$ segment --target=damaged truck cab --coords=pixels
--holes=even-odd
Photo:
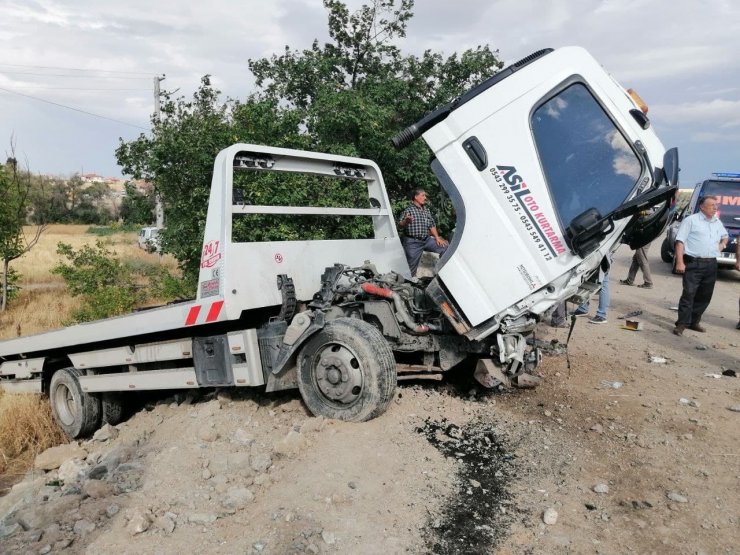
[[[48,392],[55,418],[70,436],[78,437],[120,417],[126,391],[148,389],[263,386],[269,391],[297,387],[312,414],[358,422],[381,415],[393,398],[398,372],[426,373],[476,367],[475,375],[485,386],[535,385],[539,353],[526,342],[543,314],[567,299],[582,300],[598,288],[593,275],[622,241],[636,249],[662,233],[676,188],[678,167],[676,150],[665,151],[638,102],[581,48],[540,51],[503,70],[448,105],[439,108],[392,139],[399,149],[421,136],[433,152],[431,167],[456,209],[456,234],[431,278],[411,278],[380,169],[370,160],[239,143],[222,151],[216,158],[205,228],[196,300],[0,343],[0,386],[11,390]],[[279,206],[269,202],[274,187],[292,191],[302,202]],[[287,237],[274,237],[265,229],[286,229]]]

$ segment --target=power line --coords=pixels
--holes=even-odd
[[[156,73],[135,71],[126,71],[108,70],[96,69],[80,68],[45,66],[33,65],[0,63],[0,66],[42,69],[64,70],[69,71],[77,71],[109,73],[123,74],[146,75],[150,77],[156,75]]]
[[[123,79],[138,80],[151,80],[152,77],[140,77],[124,76],[102,75],[98,76],[92,75],[83,75],[61,74],[45,73],[25,72],[21,72],[1,70],[2,73],[8,75],[28,75],[50,77],[80,78],[87,79],[114,79],[119,80]]]
[[[56,106],[74,111],[98,118],[107,120],[148,131],[149,129],[138,125],[100,115],[76,108],[51,101],[37,97],[21,93],[0,87],[0,90],[12,94],[14,94]]]
[[[22,87],[14,90],[34,90],[38,89],[49,90],[69,90],[92,91],[150,91],[150,88],[98,88],[76,87],[64,87],[42,86],[34,86],[30,87]]]

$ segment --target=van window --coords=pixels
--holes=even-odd
[[[725,227],[730,226],[734,228],[740,226],[740,181],[705,181],[699,198],[712,195],[717,197],[718,201],[718,210],[720,219]],[[698,201],[694,211],[699,211]]]
[[[607,214],[623,203],[636,184],[642,172],[641,162],[629,143],[584,85],[577,83],[568,87],[536,109],[532,116],[532,130],[542,166],[562,226],[566,228],[576,216],[591,208],[596,208],[602,216]]]

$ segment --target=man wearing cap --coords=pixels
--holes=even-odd
[[[718,203],[716,196],[706,196],[699,200],[700,211],[683,219],[677,233],[675,247],[675,272],[683,275],[683,289],[679,304],[678,317],[673,333],[680,337],[686,328],[703,333],[705,329],[700,323],[701,317],[711,301],[717,274],[717,257],[727,244],[728,233],[716,215]]]
[[[436,228],[436,223],[429,209],[425,206],[427,199],[427,193],[422,188],[415,188],[411,194],[411,202],[401,215],[399,221],[399,225],[404,232],[402,243],[412,276],[415,276],[423,252],[428,251],[442,254],[447,250],[448,242],[439,235]]]

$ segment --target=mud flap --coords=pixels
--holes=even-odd
[[[510,380],[506,377],[498,366],[490,359],[480,359],[477,364],[474,373],[474,378],[483,386],[487,388],[496,388],[502,386],[508,387],[511,385]]]

